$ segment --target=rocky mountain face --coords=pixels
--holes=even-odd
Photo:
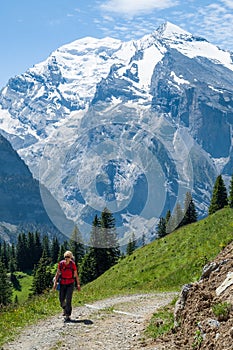
[[[110,38],[101,39],[87,38],[81,39],[57,49],[47,60],[36,65],[24,74],[11,78],[0,94],[0,131],[9,141],[28,166],[34,177],[47,187],[70,219],[77,223],[87,243],[93,218],[107,206],[115,216],[119,235],[127,241],[130,233],[134,232],[137,238],[144,234],[150,239],[154,232],[159,217],[164,216],[168,208],[172,211],[178,202],[182,205],[187,191],[191,191],[200,217],[207,214],[214,182],[219,173],[223,174],[227,184],[232,173],[233,73],[233,53],[224,51],[201,38],[193,35],[170,23],[165,23],[153,33],[137,41],[123,42]],[[44,200],[46,209],[55,224],[57,220],[48,202]]]
[[[67,221],[62,211],[47,189],[42,184],[40,187],[38,180],[33,179],[32,175],[29,169],[10,144],[1,134],[0,137],[0,211],[1,215],[0,234],[0,241],[3,239],[8,242],[15,242],[17,238],[17,233],[33,230],[39,230],[43,234],[47,234],[51,237],[56,234],[62,241],[66,238],[51,221],[46,212],[42,201],[40,192],[44,192],[54,209],[54,213],[62,219],[64,223]]]
[[[233,246],[232,242],[220,253],[214,261],[204,267],[202,276],[200,281],[184,286],[181,292],[175,308],[175,327],[171,333],[156,340],[156,347],[160,350],[165,349],[169,349],[173,350],[177,349],[201,349],[228,350],[232,349],[233,339]]]

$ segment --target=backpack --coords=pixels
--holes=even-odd
[[[62,284],[69,284],[74,282],[74,262],[72,261],[67,265],[66,266],[65,260],[61,260],[59,264],[59,268],[61,272],[61,274],[59,278],[60,280],[59,282]],[[64,283],[61,283],[62,282]]]

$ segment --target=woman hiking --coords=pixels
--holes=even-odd
[[[58,280],[60,280],[59,298],[60,304],[63,309],[63,316],[65,316],[65,322],[70,321],[70,318],[72,310],[72,298],[74,287],[74,283],[76,279],[77,284],[77,288],[79,292],[81,290],[79,277],[76,264],[75,264],[73,255],[71,251],[66,251],[64,254],[64,259],[58,263],[58,268],[54,280],[53,289],[56,290]]]

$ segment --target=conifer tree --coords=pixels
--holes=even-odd
[[[172,216],[172,231],[180,227],[183,217],[184,216],[183,211],[179,202],[178,201],[175,207],[174,212]]]
[[[166,224],[166,232],[167,234],[171,232],[172,232],[173,228],[172,223],[171,211],[169,209],[166,214],[165,220]]]
[[[3,263],[1,261],[0,264],[0,277],[1,275],[0,282],[0,310],[2,306],[5,306],[11,303],[12,302],[12,298],[13,290],[12,285],[7,276],[7,271]]]
[[[58,262],[60,247],[57,236],[53,237],[51,247],[51,255],[52,263],[54,263],[54,264]]]
[[[64,254],[68,249],[69,251],[69,246],[68,241],[64,241],[62,245],[61,243],[59,254],[58,259],[60,261],[64,259]]]
[[[9,265],[9,260],[10,256],[9,256],[6,242],[4,240],[2,247],[1,260],[3,264],[7,271],[9,268],[8,263]]]
[[[48,257],[44,255],[40,260],[37,267],[35,268],[33,276],[32,289],[33,294],[42,294],[44,291],[52,286],[52,280],[53,276],[49,262],[49,258]]]
[[[132,233],[131,238],[130,238],[126,248],[126,253],[127,255],[131,255],[134,251],[136,248],[136,242],[135,235],[136,234]]]
[[[184,205],[184,216],[182,221],[180,225],[181,226],[183,226],[197,221],[197,213],[195,208],[195,204],[194,203],[190,192],[187,192],[186,195]]]
[[[14,243],[12,243],[10,251],[10,258],[9,269],[11,273],[15,272],[16,270],[16,251]]]
[[[214,185],[213,192],[209,208],[209,215],[210,215],[223,208],[228,205],[227,191],[223,180],[221,175],[219,175],[216,180],[215,184]]]
[[[43,248],[42,256],[49,258],[51,256],[50,251],[50,244],[49,240],[48,235],[44,235],[42,239],[42,250]]]
[[[163,237],[167,234],[166,229],[166,219],[162,217],[160,217],[159,222],[157,226],[157,234],[158,238],[162,238]]]
[[[34,234],[30,232],[28,232],[27,239],[27,248],[28,254],[27,252],[28,258],[28,264],[27,269],[31,270],[33,269],[36,262],[35,259],[35,247]]]
[[[84,256],[85,255],[85,251],[83,242],[81,234],[76,224],[71,235],[69,243],[69,250],[71,250],[73,254],[76,264],[78,264]]]
[[[229,204],[230,208],[233,208],[233,175],[232,175],[230,183],[229,194]]]
[[[25,271],[27,270],[28,262],[28,254],[27,239],[25,233],[22,233],[18,235],[16,249],[16,259],[17,269],[20,271]]]
[[[100,220],[99,220],[97,215],[96,214],[92,224],[92,229],[90,235],[90,246],[82,261],[80,268],[80,277],[82,284],[85,284],[92,281],[101,275],[104,271],[101,270],[102,254],[102,248],[100,248],[101,237]]]
[[[38,264],[39,261],[42,256],[42,254],[43,250],[41,241],[40,234],[41,233],[37,232],[36,231],[34,240],[35,242],[35,256],[34,258],[35,264]]]
[[[101,224],[101,228],[102,234],[101,234],[103,241],[103,246],[107,247],[102,249],[106,250],[105,251],[106,258],[104,262],[105,268],[104,266],[105,271],[107,270],[117,262],[120,256],[120,251],[116,233],[115,222],[115,220],[111,212],[106,208],[105,207],[101,214],[101,218],[100,220]]]
[[[106,208],[102,212],[100,220],[96,215],[93,221],[91,234],[90,235],[90,247],[87,252],[83,259],[80,269],[80,275],[82,283],[87,283],[97,278],[117,262],[120,256],[120,252],[119,247],[117,241],[115,225],[115,220],[111,212]]]

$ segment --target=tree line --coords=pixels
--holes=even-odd
[[[165,217],[160,217],[157,227],[157,237],[161,238],[165,236],[169,233],[183,226],[196,222],[198,217],[194,202],[191,193],[187,191],[184,203],[184,210],[179,203],[177,203],[172,214],[170,210],[168,210]],[[233,209],[233,175],[232,175],[229,188],[229,195],[228,195],[226,186],[221,175],[219,175],[216,179],[213,189],[212,195],[210,203],[208,210],[208,214],[210,215],[223,208],[228,206]]]
[[[6,305],[12,302],[12,286],[16,281],[14,271],[33,271],[32,294],[41,294],[47,289],[51,287],[54,274],[54,268],[58,261],[62,260],[65,250],[71,250],[78,266],[82,285],[90,282],[98,277],[115,264],[117,263],[121,255],[118,243],[115,224],[115,220],[111,212],[106,207],[98,218],[97,214],[93,219],[89,245],[85,246],[77,226],[75,226],[69,240],[60,244],[56,236],[50,241],[47,235],[40,236],[39,232],[31,233],[32,232],[18,234],[16,245],[7,244],[4,240],[0,245],[0,275],[1,273],[0,286],[1,293],[0,300],[0,305]],[[187,192],[184,202],[184,210],[178,202],[172,214],[169,209],[165,218],[161,217],[157,226],[157,238],[163,237],[169,233],[180,227],[197,221],[197,214],[194,202],[190,192]],[[227,190],[221,175],[219,175],[215,182],[208,212],[210,215],[228,205],[233,209],[233,175],[230,182],[229,197],[227,194]],[[126,254],[130,256],[137,247],[137,242],[133,233],[126,248]],[[10,279],[7,277],[10,273]]]
[[[12,287],[16,279],[14,272],[19,271],[27,272],[33,270],[33,279],[31,295],[40,294],[52,286],[52,281],[58,261],[63,259],[65,250],[71,250],[78,267],[81,281],[82,284],[88,283],[98,277],[112,266],[117,263],[120,256],[120,251],[116,231],[115,220],[111,212],[106,207],[98,218],[97,214],[93,220],[89,246],[84,245],[82,239],[80,232],[76,225],[69,239],[60,245],[56,236],[50,241],[46,234],[42,238],[38,232],[34,233],[29,232],[28,234],[22,233],[18,235],[16,246],[15,244],[10,245],[4,241],[0,245],[0,270],[1,278],[0,287],[1,291],[0,302],[0,307],[8,304],[12,302]],[[6,275],[10,275],[10,279]]]

